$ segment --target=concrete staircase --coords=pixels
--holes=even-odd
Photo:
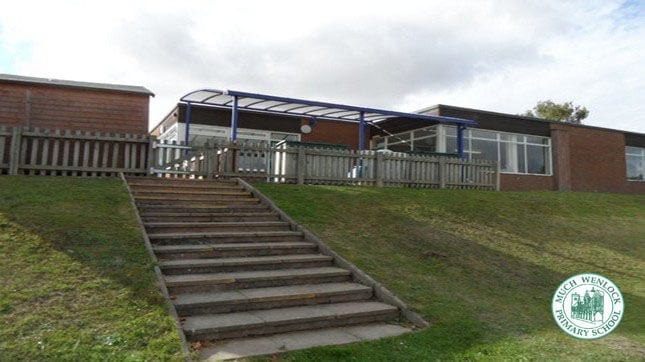
[[[203,181],[199,180],[148,178],[126,178],[143,223],[185,335],[189,342],[199,341],[203,358],[224,359],[274,353],[324,344],[339,344],[400,334],[410,330],[396,324],[401,312],[397,307],[376,300],[372,287],[355,282],[350,271],[335,265],[333,257],[321,253],[317,244],[306,239],[303,234],[234,180]]]

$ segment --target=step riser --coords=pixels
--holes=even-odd
[[[239,186],[236,180],[200,180],[180,179],[158,178],[143,178],[137,179],[131,178],[127,178],[128,184],[137,185],[155,185],[153,186],[162,185],[171,187],[174,186],[184,186],[188,187],[193,186],[205,187],[222,185],[225,186]]]
[[[373,313],[368,315],[340,318],[327,318],[320,320],[316,320],[280,325],[267,325],[242,329],[238,330],[218,331],[209,332],[207,331],[185,331],[187,339],[191,341],[210,339],[225,339],[245,337],[250,336],[263,335],[321,328],[334,327],[375,322],[380,322],[390,320],[398,317],[398,311],[393,312],[379,313]]]
[[[143,222],[240,222],[263,221],[280,221],[279,217],[276,215],[241,216],[227,216],[224,214],[221,215],[213,216],[160,216],[142,217]]]
[[[267,256],[278,255],[301,254],[311,254],[317,252],[317,247],[303,248],[279,248],[281,249],[268,248],[245,250],[225,250],[190,252],[185,252],[181,253],[175,252],[164,252],[156,251],[155,253],[158,258],[165,260],[192,259],[212,258],[229,257],[244,257]]]
[[[226,201],[245,202],[258,201],[257,199],[253,199],[250,194],[244,194],[238,195],[234,194],[222,195],[201,195],[179,194],[165,194],[155,195],[147,194],[143,195],[139,194],[135,194],[134,197],[137,202],[156,202],[171,203],[177,201],[200,201],[201,203]]]
[[[238,280],[216,284],[184,285],[175,285],[167,284],[168,291],[172,294],[191,293],[245,289],[267,287],[271,287],[295,285],[346,282],[352,281],[350,275],[335,275],[333,276],[324,276],[281,278],[258,280]]]
[[[278,269],[291,269],[306,268],[327,267],[332,266],[332,262],[328,260],[322,260],[318,261],[304,261],[292,262],[284,261],[272,263],[260,264],[225,265],[217,266],[177,267],[170,268],[160,265],[163,275],[199,274],[204,273],[230,272],[243,271],[271,270]]]
[[[130,189],[134,192],[157,192],[170,193],[185,192],[189,193],[196,192],[242,192],[246,189],[236,185],[231,185],[193,186],[186,187],[186,185],[169,186],[152,184],[148,185],[133,184],[129,183]]]
[[[332,295],[291,297],[291,299],[268,301],[247,302],[238,301],[234,303],[196,306],[175,305],[176,309],[179,315],[183,317],[204,314],[210,314],[236,312],[265,309],[281,308],[299,306],[344,302],[363,301],[370,299],[373,294],[370,290]]]
[[[150,234],[186,233],[213,232],[238,232],[242,231],[247,232],[281,231],[291,231],[290,227],[287,223],[286,225],[251,226],[228,226],[194,227],[168,227],[146,226],[146,231]]]
[[[153,197],[163,199],[175,199],[179,198],[186,199],[216,199],[222,197],[251,197],[252,195],[248,192],[244,192],[243,190],[237,191],[223,191],[195,192],[184,192],[186,191],[178,192],[158,192],[154,190],[139,191],[133,190],[133,194],[135,198],[146,197]]]
[[[247,212],[268,212],[269,208],[265,205],[261,204],[253,204],[249,205],[229,205],[216,206],[210,205],[210,207],[178,207],[174,205],[164,207],[154,206],[144,206],[138,205],[138,209],[143,217],[152,215],[157,216],[162,214],[175,213],[208,213],[225,214]]]
[[[169,206],[167,207],[180,206],[196,208],[202,207],[225,206],[252,205],[260,203],[258,199],[250,198],[230,198],[219,198],[209,201],[203,199],[199,200],[184,200],[179,198],[175,199],[161,200],[145,200],[135,199],[138,207],[148,207],[153,206],[162,207]]]
[[[243,243],[266,242],[299,242],[304,240],[303,235],[295,235],[293,236],[258,236],[212,237],[188,237],[179,239],[175,238],[171,238],[155,237],[150,239],[153,244],[160,245],[183,245],[206,244],[229,243]]]

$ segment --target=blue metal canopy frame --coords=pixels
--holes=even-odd
[[[476,126],[477,122],[468,119],[418,114],[324,102],[231,90],[201,89],[189,93],[181,97],[180,101],[186,104],[185,114],[186,124],[186,142],[189,142],[189,131],[192,105],[204,105],[227,109],[231,109],[231,142],[237,142],[238,116],[239,110],[243,110],[303,118],[324,119],[347,122],[359,123],[359,150],[366,149],[367,139],[366,135],[368,124],[380,128],[376,124],[381,121],[392,118],[401,118],[457,125],[457,143],[459,156],[463,158],[464,154],[463,145],[463,131],[470,126]]]

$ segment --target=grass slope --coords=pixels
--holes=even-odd
[[[429,329],[396,338],[345,346],[319,348],[288,354],[287,360],[420,360],[451,359],[554,360],[644,360],[645,354],[645,196],[581,193],[533,192],[522,193],[451,190],[437,190],[257,184],[260,190],[275,200],[281,208],[315,232],[338,252],[352,261],[400,296],[433,324]],[[607,337],[592,341],[581,341],[568,336],[555,325],[551,315],[550,304],[554,291],[565,278],[581,272],[594,272],[610,277],[621,289],[626,301],[626,315],[617,330]]]
[[[0,277],[0,360],[8,361],[17,360],[172,360],[181,358],[179,340],[171,318],[167,315],[161,295],[156,286],[154,274],[129,202],[127,193],[120,180],[93,180],[45,177],[0,177]]]

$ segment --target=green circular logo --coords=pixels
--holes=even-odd
[[[552,311],[556,324],[569,335],[581,339],[596,339],[606,336],[616,328],[622,319],[624,310],[624,299],[618,287],[609,279],[601,275],[590,273],[585,273],[570,277],[557,288],[552,301]]]

